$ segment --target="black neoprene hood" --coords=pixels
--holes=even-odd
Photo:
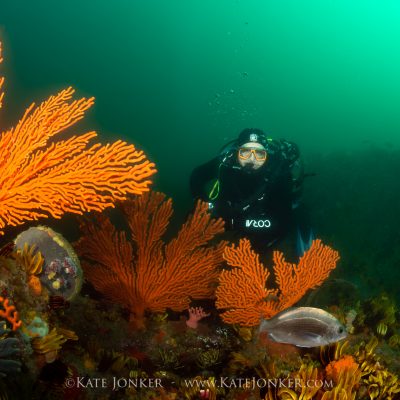
[[[237,140],[237,146],[241,146],[246,143],[252,143],[250,142],[258,143],[264,146],[265,148],[267,145],[267,138],[265,134],[262,130],[255,128],[247,128],[243,130],[242,130]]]

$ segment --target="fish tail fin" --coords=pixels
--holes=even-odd
[[[315,235],[312,228],[309,229],[308,236],[307,234],[303,235],[299,227],[297,227],[296,244],[297,255],[300,257],[311,247],[313,240],[315,240]],[[306,237],[306,239],[304,239],[304,235]]]
[[[270,320],[266,319],[261,319],[260,324],[258,329],[258,333],[259,334],[255,335],[255,340],[256,338],[258,344],[261,344],[261,346],[265,345],[270,339],[271,341],[271,336],[270,331],[272,327],[272,324]]]
[[[259,332],[265,332],[269,330],[271,326],[271,322],[270,321],[266,319],[262,319],[259,326]]]
[[[269,336],[272,326],[272,322],[270,320],[266,319],[262,319],[259,326],[258,331],[258,336],[270,337]]]

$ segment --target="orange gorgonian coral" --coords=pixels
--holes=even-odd
[[[95,144],[88,148],[89,141],[98,135],[93,131],[64,140],[53,140],[56,136],[83,118],[85,111],[93,105],[94,98],[71,100],[74,90],[67,88],[44,102],[37,107],[33,104],[28,108],[16,127],[3,132],[0,137],[0,235],[7,225],[17,225],[29,220],[48,217],[60,218],[65,212],[81,213],[93,210],[100,211],[113,205],[116,200],[124,200],[128,194],[140,194],[149,190],[150,178],[156,171],[153,164],[149,162],[143,152],[136,150],[134,146],[121,141],[105,145]],[[0,77],[0,89],[5,80]],[[4,95],[0,90],[0,105]]]
[[[328,276],[331,270],[335,268],[340,255],[328,246],[323,245],[320,240],[314,240],[311,246],[301,258],[298,265],[286,262],[282,253],[276,250],[273,255],[275,280],[276,278],[277,288],[266,288],[266,282],[269,277],[270,273],[259,260],[259,256],[251,248],[250,242],[246,239],[242,239],[237,247],[233,245],[225,248],[224,258],[232,269],[222,271],[219,280],[219,285],[216,292],[217,302],[217,308],[225,310],[221,315],[224,322],[246,326],[255,326],[259,324],[261,318],[271,318],[277,313],[291,306],[301,299],[307,291],[321,284]]]
[[[171,198],[165,202],[165,194],[151,192],[121,204],[130,228],[132,241],[127,240],[125,232],[118,232],[106,216],[100,214],[96,220],[83,221],[81,225],[83,236],[75,246],[82,259],[82,264],[86,278],[92,283],[95,288],[111,300],[124,306],[130,311],[132,326],[136,328],[143,328],[145,311],[162,312],[169,308],[175,311],[187,310],[192,299],[212,298],[218,278],[218,265],[223,262],[222,255],[225,241],[214,246],[208,245],[214,236],[224,231],[223,219],[213,220],[208,212],[208,204],[198,201],[194,212],[182,227],[177,236],[166,245],[162,239],[170,220],[173,211]]]

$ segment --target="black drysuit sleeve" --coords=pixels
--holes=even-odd
[[[215,157],[215,158],[206,163],[199,166],[194,169],[191,174],[190,179],[190,188],[193,199],[201,199],[205,201],[209,200],[208,194],[206,190],[206,185],[213,179],[218,179],[218,170],[220,163],[220,157]]]

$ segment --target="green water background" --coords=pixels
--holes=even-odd
[[[0,31],[4,52],[3,75],[7,76],[5,105],[1,115],[3,129],[14,124],[32,100],[39,101],[67,86],[75,87],[79,96],[96,96],[96,104],[75,131],[97,130],[102,143],[119,138],[135,143],[156,163],[159,171],[154,187],[173,197],[176,207],[178,225],[192,206],[187,181],[193,167],[212,158],[226,141],[232,139],[245,127],[260,127],[275,137],[296,141],[301,149],[309,171],[318,174],[306,182],[305,200],[311,209],[316,234],[341,251],[342,260],[336,274],[356,283],[362,292],[370,294],[384,290],[397,296],[400,261],[399,207],[400,191],[398,176],[400,169],[400,3],[396,0],[308,0],[302,1],[220,0],[184,1],[172,0],[56,1],[42,0],[33,1],[0,2]]]

